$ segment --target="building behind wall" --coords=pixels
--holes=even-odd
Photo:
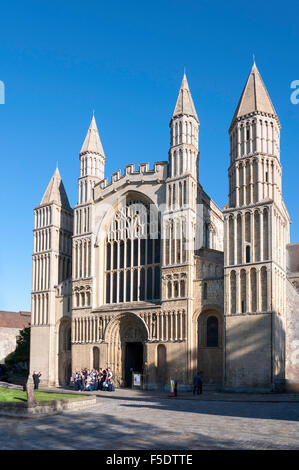
[[[17,340],[19,336],[21,330],[30,326],[31,313],[24,311],[15,312],[5,311],[0,311],[0,364],[4,364],[7,356],[15,350],[17,344]]]
[[[282,198],[280,152],[280,123],[257,68],[254,63],[230,127],[229,203],[223,212],[207,194],[200,183],[199,148],[199,121],[185,73],[183,78],[170,124],[170,146],[167,161],[154,162],[153,168],[142,162],[137,169],[131,164],[113,174],[110,182],[105,177],[106,158],[94,115],[79,155],[78,204],[71,210],[58,169],[54,173],[40,205],[35,210],[33,266],[31,369],[42,370],[42,382],[52,385],[62,385],[68,382],[72,369],[111,366],[117,386],[131,386],[131,369],[141,372],[148,388],[166,387],[170,378],[176,379],[182,387],[190,388],[194,372],[202,370],[206,384],[233,389],[255,389],[270,390],[286,379],[288,346],[287,325],[292,322],[293,314],[287,306],[287,277],[285,260],[286,246],[289,241],[289,217]],[[294,331],[292,343],[297,340]]]

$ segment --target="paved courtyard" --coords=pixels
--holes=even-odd
[[[87,410],[66,412],[55,416],[22,420],[14,418],[0,417],[0,449],[106,449],[110,450],[131,449],[164,449],[168,450],[197,449],[299,449],[299,397],[286,398],[258,396],[252,397],[209,394],[194,398],[190,393],[178,398],[169,398],[165,395],[125,390],[119,390],[114,393],[102,392],[94,392],[97,396],[97,405]]]

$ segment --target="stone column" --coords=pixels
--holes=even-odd
[[[173,312],[169,312],[169,316],[170,328],[170,341],[173,341]]]
[[[183,312],[181,311],[179,312],[180,318],[180,338],[179,338],[181,342],[183,339]]]
[[[239,164],[237,164],[235,168],[235,178],[236,184],[235,188],[236,194],[236,207],[239,207],[240,201],[240,196],[239,179]]]
[[[242,169],[243,173],[243,206],[246,206],[247,195],[246,186],[246,162],[243,161],[242,165],[243,165]]]
[[[161,311],[160,316],[161,324],[161,328],[160,333],[161,341],[164,341],[164,313],[165,312]]]
[[[245,212],[243,212],[241,216],[241,264],[244,264],[245,260],[246,262],[245,253]]]
[[[241,288],[240,281],[240,269],[236,270],[236,313],[240,313],[241,311],[241,291],[240,286]]]
[[[154,314],[150,313],[149,316],[149,324],[148,322],[149,327],[148,325],[149,331],[149,339],[151,342],[152,338],[152,315]]]
[[[256,272],[256,294],[257,308],[257,312],[261,312],[261,287],[260,282],[261,278],[260,273],[260,269],[261,268],[257,267]]]
[[[90,244],[90,242],[87,238],[86,243],[86,273],[85,273],[87,278],[88,276],[89,278],[90,274],[89,268],[90,260],[90,254],[89,250]]]
[[[267,267],[267,310],[270,311],[272,310],[272,289],[271,268],[269,267]],[[284,295],[280,296],[283,297],[283,296]]]
[[[237,226],[237,214],[235,214],[233,215],[234,233],[233,241],[234,245],[234,265],[238,264],[238,247]]]
[[[254,223],[255,225],[254,216],[254,211],[251,210],[250,213],[250,233],[251,249],[251,253],[250,262],[253,262],[255,259],[255,238]]]
[[[160,313],[162,312],[157,312],[156,316],[157,320],[157,338],[155,339],[160,340]]]
[[[251,158],[250,163],[250,199],[249,203],[252,204],[254,202],[253,191],[254,185],[253,168],[253,161]]]
[[[178,338],[178,314],[179,313],[175,312],[175,339],[177,342]]]
[[[264,239],[263,220],[263,209],[260,209],[260,213],[259,211],[260,217],[260,261],[263,261],[264,257],[263,252]]]
[[[246,281],[246,305],[245,312],[251,312],[252,310],[252,305],[251,298],[252,300],[251,292],[250,273],[250,268],[249,268],[247,269],[246,270],[246,278],[245,283]]]

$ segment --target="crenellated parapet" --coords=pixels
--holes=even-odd
[[[149,163],[140,163],[137,170],[134,164],[126,165],[124,174],[121,174],[121,169],[112,174],[110,183],[106,177],[94,187],[94,200],[102,199],[112,192],[116,192],[125,185],[149,183],[162,183],[167,178],[168,162],[164,161],[159,162],[155,162],[153,170],[149,168]]]

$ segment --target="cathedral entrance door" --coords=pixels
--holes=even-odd
[[[126,342],[125,359],[125,387],[132,387],[132,371],[142,373],[143,371],[143,346],[142,342]]]
[[[146,359],[146,350],[143,345],[147,342],[148,336],[148,332],[145,323],[139,316],[129,312],[123,312],[115,316],[108,326],[105,334],[105,340],[108,344],[108,352],[107,363],[113,372],[114,380],[117,387],[122,386],[129,387],[133,384],[130,369],[142,373],[143,371],[143,364]]]

